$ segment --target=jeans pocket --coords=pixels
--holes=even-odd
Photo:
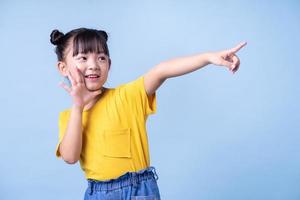
[[[130,128],[124,128],[122,129],[106,129],[104,130],[103,139],[103,146],[104,144],[103,152],[104,156],[113,157],[118,157],[131,158],[131,132]]]

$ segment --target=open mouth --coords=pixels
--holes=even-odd
[[[92,81],[98,80],[100,77],[99,75],[95,74],[91,74],[89,75],[85,75],[85,78]]]

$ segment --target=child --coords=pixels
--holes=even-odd
[[[128,83],[120,85],[114,88],[107,88],[103,86],[107,79],[111,64],[107,42],[108,36],[105,31],[85,28],[79,28],[64,34],[57,30],[53,30],[51,34],[51,43],[56,45],[56,52],[58,60],[57,66],[61,75],[69,79],[71,87],[61,82],[61,86],[72,96],[72,107],[60,113],[59,118],[59,141],[56,148],[56,157],[62,157],[65,162],[73,164],[79,161],[88,183],[88,187],[84,195],[84,199],[110,199],[123,200],[145,199],[149,200],[160,199],[160,195],[157,183],[158,177],[153,166],[150,166],[150,162],[146,127],[146,123],[148,115],[156,113],[156,91],[167,78],[179,76],[192,72],[209,64],[221,65],[227,67],[234,73],[238,70],[240,63],[239,58],[234,54],[247,44],[242,43],[231,49],[218,52],[211,52],[178,58],[162,62],[154,67],[145,74]]]

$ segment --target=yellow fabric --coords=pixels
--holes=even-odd
[[[82,122],[83,126],[82,150],[80,158],[80,165],[87,179],[106,180],[116,178],[125,173],[131,171],[137,171],[150,166],[150,160],[146,126],[146,122],[148,115],[156,113],[156,93],[148,97],[144,85],[144,76],[141,76],[132,81],[114,88],[108,88],[102,96],[92,108],[83,112]],[[58,148],[65,132],[70,114],[70,108],[59,113],[59,141],[56,147],[56,156],[61,157]]]

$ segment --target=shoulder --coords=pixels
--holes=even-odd
[[[119,85],[115,88],[118,89],[137,88],[145,86],[144,85],[144,75],[140,75],[142,76],[139,76],[135,78],[134,79],[122,84]]]
[[[69,116],[71,111],[71,108],[66,108],[68,109],[64,109],[64,110],[59,112],[59,119],[63,119]]]

